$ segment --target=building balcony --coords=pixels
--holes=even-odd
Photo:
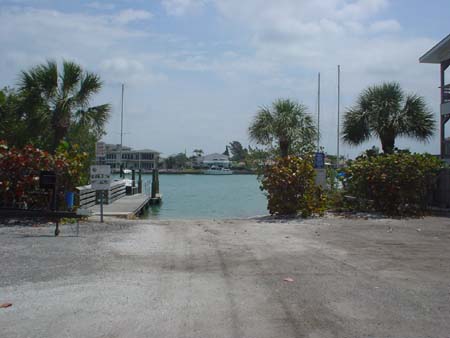
[[[450,84],[448,84],[444,86],[442,98],[442,104],[449,103],[450,103]]]
[[[449,115],[450,113],[450,101],[442,104],[441,105],[441,115]]]

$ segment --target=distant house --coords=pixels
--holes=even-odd
[[[137,170],[142,169],[142,171],[151,171],[158,166],[160,152],[154,150],[148,149],[135,150],[130,147],[124,146],[121,149],[120,145],[110,144],[106,144],[106,164],[109,164],[113,170],[116,171],[120,169],[120,164],[122,163],[125,169],[135,169]]]
[[[230,166],[230,161],[228,156],[221,154],[217,153],[213,153],[213,154],[206,155],[200,158],[199,158],[198,162],[199,162],[201,166],[208,167],[216,166],[217,167],[229,168]]]

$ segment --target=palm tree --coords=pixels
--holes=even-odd
[[[195,156],[200,157],[204,154],[203,150],[201,149],[194,149],[193,152],[195,155]]]
[[[426,104],[424,98],[414,94],[405,94],[398,83],[394,82],[373,86],[368,88],[361,93],[355,106],[350,109],[345,113],[343,129],[343,139],[348,143],[354,145],[358,145],[375,136],[381,140],[383,153],[392,153],[395,147],[395,139],[399,136],[411,137],[421,141],[428,141],[435,131],[435,121],[432,114],[428,109]]]
[[[251,140],[262,145],[271,146],[276,145],[279,147],[281,156],[286,157],[291,154],[295,145],[299,144],[309,146],[313,144],[317,134],[317,131],[312,118],[307,112],[307,107],[289,99],[278,99],[273,103],[271,108],[267,107],[260,108],[249,128],[249,135]]]
[[[62,68],[62,72],[58,74],[58,67],[56,61],[48,61],[47,63],[33,67],[31,70],[22,72],[20,79],[20,90],[24,94],[25,100],[30,109],[37,110],[41,110],[48,124],[53,130],[51,145],[48,146],[53,153],[56,150],[62,140],[66,138],[71,125],[82,125],[97,133],[103,130],[104,125],[109,117],[110,105],[106,104],[90,107],[89,102],[92,96],[100,91],[102,83],[98,75],[85,71],[78,65],[72,62],[67,61],[63,61]]]

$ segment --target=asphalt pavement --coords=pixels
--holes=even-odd
[[[79,338],[96,337],[113,338],[117,337],[267,338],[302,337],[317,338],[340,337],[443,337],[450,338],[450,218],[432,218],[399,220],[364,217],[351,219],[331,216],[318,219],[282,221],[278,220],[122,221],[83,223],[77,238],[74,225],[63,225],[61,237],[52,237],[53,228],[49,226],[0,226],[0,303],[13,303],[10,308],[0,308],[0,337]]]

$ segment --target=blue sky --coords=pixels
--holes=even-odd
[[[208,152],[223,151],[226,144],[235,139],[248,145],[247,128],[258,108],[282,97],[295,99],[307,105],[316,117],[316,77],[320,70],[322,77],[322,107],[321,122],[322,144],[328,152],[334,153],[336,148],[336,65],[342,64],[342,110],[352,105],[359,92],[368,85],[391,80],[399,81],[406,91],[422,94],[438,117],[439,83],[438,66],[418,64],[418,58],[450,32],[448,17],[450,2],[442,0],[425,1],[411,0],[284,0],[273,1],[253,0],[140,0],[92,1],[0,0],[0,86],[15,86],[20,71],[49,59],[70,59],[99,74],[105,83],[102,93],[96,97],[95,102],[111,102],[113,109],[105,141],[115,143],[120,142],[120,84],[125,83],[125,127],[124,143],[137,148],[153,148],[169,154],[201,148]],[[398,146],[417,151],[438,152],[438,141],[435,137],[429,144],[423,144],[408,140],[398,140]],[[354,156],[364,149],[379,143],[376,139],[358,147],[341,146],[341,153]]]

